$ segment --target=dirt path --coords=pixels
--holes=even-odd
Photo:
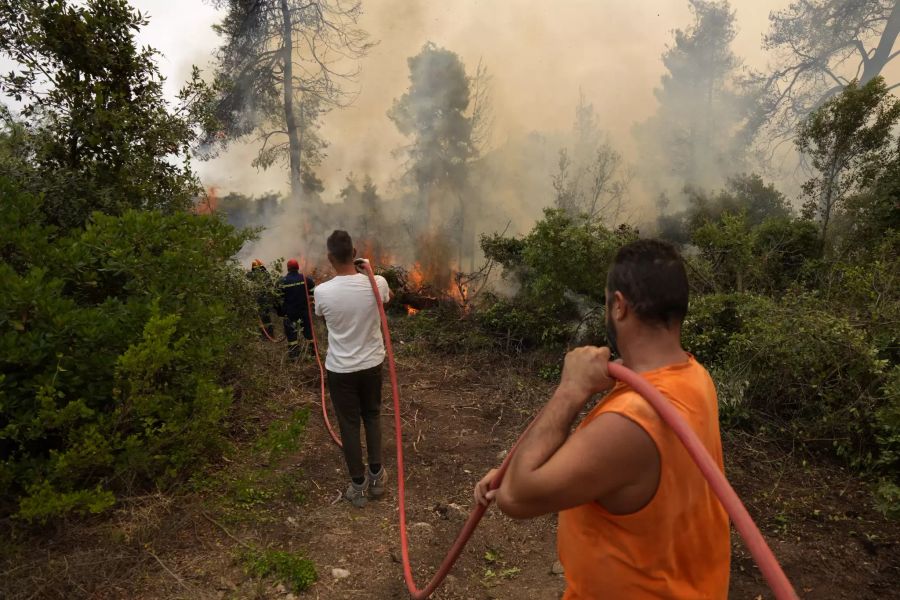
[[[408,521],[412,524],[410,552],[418,585],[424,586],[455,537],[470,508],[472,485],[488,468],[497,464],[530,413],[529,401],[536,394],[508,372],[500,385],[479,363],[455,360],[424,363],[406,355],[399,360],[407,459]],[[311,481],[308,511],[299,516],[298,530],[323,578],[316,591],[322,600],[352,598],[408,598],[402,578],[395,488],[385,498],[358,511],[345,502],[330,505],[346,483],[344,466],[339,452],[318,424],[311,428],[299,465]],[[478,598],[558,598],[564,586],[560,576],[551,572],[555,559],[555,518],[549,517],[517,524],[493,509],[486,516],[447,582],[433,598],[439,600]],[[394,486],[396,477],[392,428],[393,410],[386,406],[385,422],[386,452]],[[350,578],[335,581],[330,573],[334,567],[350,570]]]
[[[222,464],[199,475],[179,494],[153,494],[124,500],[113,515],[76,523],[0,546],[0,598],[177,599],[407,599],[399,557],[392,416],[387,390],[384,428],[391,489],[387,497],[360,510],[336,499],[347,482],[342,457],[325,432],[318,409],[317,371],[313,365],[286,366],[273,347],[260,371],[277,389],[263,402],[239,407],[233,443]],[[531,374],[537,371],[522,358],[511,361],[488,355],[433,355],[414,344],[398,344],[407,470],[408,518],[411,525],[411,554],[417,582],[423,587],[444,555],[469,511],[473,483],[488,467],[496,465],[535,410],[548,396],[553,386]],[[869,489],[855,476],[837,468],[811,464],[743,433],[726,436],[726,463],[729,475],[803,598],[900,598],[900,527],[872,511]],[[552,570],[555,562],[555,516],[518,523],[491,509],[447,581],[434,596],[435,600],[559,598],[565,584]],[[294,594],[274,575],[253,575],[249,556],[265,548],[311,559],[319,578],[306,592]],[[770,598],[754,565],[734,533],[731,599]],[[339,580],[331,575],[334,568],[348,570],[350,576]],[[303,411],[309,411],[309,422],[301,433]]]

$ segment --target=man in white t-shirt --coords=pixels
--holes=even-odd
[[[351,480],[344,497],[358,508],[365,506],[368,496],[376,499],[385,493],[386,473],[381,461],[382,441],[380,422],[382,371],[385,352],[377,306],[368,276],[359,272],[354,264],[356,253],[351,237],[345,230],[335,230],[327,239],[328,257],[337,275],[333,279],[314,287],[315,314],[324,317],[328,331],[328,349],[325,363],[329,390],[339,425],[344,454]],[[389,302],[391,295],[387,282],[382,276],[375,276],[383,303]],[[369,469],[363,465],[360,431],[361,422],[365,429]]]

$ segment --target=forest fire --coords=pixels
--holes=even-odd
[[[215,186],[210,186],[206,191],[204,195],[199,198],[193,208],[193,212],[198,215],[206,215],[213,214],[217,211],[219,198],[218,195],[218,188]]]
[[[424,287],[425,283],[425,277],[422,271],[421,264],[417,261],[409,273],[409,281],[412,286],[416,289],[420,289]]]
[[[373,266],[384,266],[392,264],[394,260],[392,256],[379,242],[368,239],[364,239],[358,248],[359,256],[368,259]]]

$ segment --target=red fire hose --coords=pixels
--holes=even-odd
[[[272,337],[265,326],[260,318],[258,316],[258,321],[260,329],[261,329],[265,336],[270,342],[277,343],[284,340],[286,336],[281,336],[280,338],[276,339]]]
[[[796,600],[798,597],[761,533],[729,483],[694,432],[662,394],[644,378],[623,366],[615,363],[608,363],[608,371],[611,376],[626,383],[646,399],[678,436],[728,513],[745,542],[777,600]],[[386,350],[393,397],[397,462],[397,477],[402,561],[405,581],[411,597],[415,600],[424,600],[432,594],[449,572],[483,516],[487,507],[476,504],[437,571],[424,589],[418,589],[414,580],[409,557],[405,502],[405,481],[399,393],[391,338],[383,303],[370,265],[367,261],[363,263],[375,296],[380,317]],[[507,455],[490,485],[490,489],[497,489],[501,483],[517,445],[534,423],[533,420]],[[321,391],[323,417],[331,435],[337,444],[341,444],[328,419],[326,408],[324,373],[313,331],[314,344],[322,378]]]
[[[320,374],[320,386],[321,408],[325,424],[334,442],[340,447],[342,447],[342,441],[333,428],[328,417],[326,405],[326,379],[323,364],[321,360],[317,342],[317,338],[313,321],[312,307],[312,303],[307,297],[307,304],[309,319],[310,331],[313,344],[315,357],[317,362]]]

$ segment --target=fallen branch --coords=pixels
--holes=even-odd
[[[160,566],[182,587],[193,596],[190,597],[196,597],[199,591],[186,584],[180,577],[166,566],[162,561],[149,547],[145,547],[146,552],[155,559]]]
[[[220,528],[226,535],[246,549],[253,551],[255,550],[252,546],[246,543],[235,536],[223,525],[214,519],[205,512],[201,512],[201,515],[213,524]]]

